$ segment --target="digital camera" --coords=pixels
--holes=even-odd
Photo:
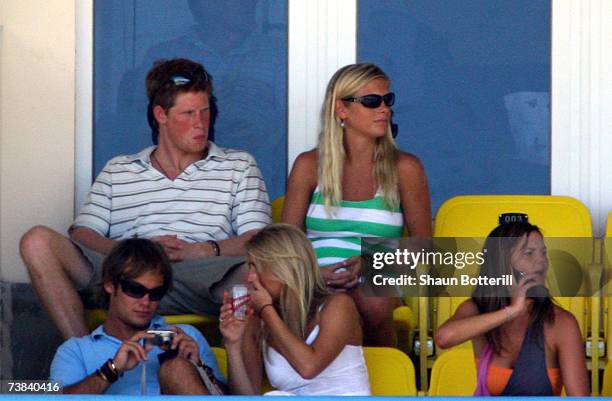
[[[156,330],[148,330],[147,333],[149,334],[153,334],[154,338],[150,340],[151,344],[160,347],[170,347],[174,338],[176,334],[173,330],[164,330],[158,329]]]

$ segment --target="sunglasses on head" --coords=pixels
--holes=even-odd
[[[150,301],[160,301],[165,295],[168,289],[167,286],[164,285],[150,289],[134,281],[125,279],[121,279],[119,283],[123,292],[130,297],[139,299],[144,297],[148,293]]]
[[[155,99],[158,94],[163,88],[169,86],[173,86],[177,87],[199,82],[209,82],[209,77],[205,70],[199,73],[186,72],[180,73],[170,76],[156,91],[151,97],[151,101]]]
[[[205,70],[200,74],[196,74],[188,72],[173,75],[168,79],[167,83],[171,83],[175,86],[180,86],[188,84],[194,82],[207,82],[209,79],[208,75]]]
[[[394,104],[395,100],[395,95],[392,91],[384,95],[370,94],[358,97],[346,97],[341,99],[344,101],[361,103],[364,107],[371,108],[378,108],[383,101],[386,106],[390,107]]]

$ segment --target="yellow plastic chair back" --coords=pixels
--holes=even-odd
[[[228,365],[227,354],[225,349],[220,347],[211,347],[212,350],[216,358],[219,368],[227,380],[228,376]],[[262,394],[275,389],[270,385],[270,384],[266,376],[265,377],[265,370],[263,373]]]
[[[610,334],[612,331],[612,320],[609,315],[612,302],[612,279],[608,279],[612,274],[612,211],[610,211],[608,215],[605,236],[603,242],[603,255],[602,260],[604,267],[604,278],[608,281],[604,287],[603,292],[604,297],[603,298],[603,321],[604,337],[606,342],[607,358],[608,361],[612,360],[612,337]],[[610,393],[608,394],[612,396],[612,381],[609,381],[608,384]],[[609,368],[606,364],[606,371],[611,370],[609,379],[612,379],[612,368]]]
[[[228,367],[227,354],[224,348],[216,347],[211,347],[217,361],[219,368],[223,374],[226,379],[228,376]]]
[[[285,197],[286,196],[281,196],[271,201],[272,220],[275,224],[281,222],[281,218],[284,205]]]
[[[454,197],[444,203],[440,208],[436,216],[434,230],[434,237],[461,237],[484,238],[498,225],[500,213],[523,213],[528,215],[529,222],[539,226],[546,238],[563,237],[592,237],[592,228],[589,211],[584,204],[572,197],[543,195],[473,195]],[[575,263],[585,266],[592,262],[592,247],[586,246],[573,247],[569,246],[566,253],[550,253],[549,258],[551,267]],[[556,297],[555,300],[577,318],[583,337],[587,336],[588,321],[587,303],[585,297]],[[452,315],[457,307],[465,298],[453,300],[444,300],[440,297],[437,307],[435,321],[437,327]],[[468,243],[460,246],[477,247],[483,244]],[[584,244],[590,244],[589,239]]]
[[[412,362],[407,355],[397,349],[384,347],[364,347],[364,354],[368,371],[372,394],[378,396],[416,396],[417,392],[416,383],[415,370]]]
[[[393,314],[394,327],[397,337],[397,347],[405,353],[410,353],[414,334],[414,329],[416,326],[416,319],[412,310],[409,306],[402,305],[394,309]]]
[[[430,388],[428,394],[430,396],[472,396],[476,388],[477,379],[476,366],[473,351],[471,346],[467,347],[452,348],[441,354],[434,362],[432,367]]]
[[[605,237],[608,238],[612,238],[612,211],[610,211],[608,215],[606,229]]]
[[[486,237],[498,224],[499,215],[503,213],[524,213],[528,215],[529,222],[539,226],[544,232],[544,236],[563,237],[592,237],[592,227],[589,212],[585,205],[575,198],[563,196],[541,195],[470,195],[454,197],[448,200],[440,207],[435,220],[434,235],[438,237],[448,236],[463,237]]]

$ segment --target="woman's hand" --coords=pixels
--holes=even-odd
[[[232,304],[232,298],[226,290],[224,293],[223,303],[220,312],[219,320],[220,324],[219,328],[223,336],[226,347],[242,343],[247,325],[249,317],[253,314],[253,310],[250,305],[247,305],[246,319],[238,319],[234,317],[233,305]]]
[[[539,285],[537,280],[538,274],[526,273],[518,279],[513,280],[513,284],[510,288],[512,299],[511,303],[509,307],[511,309],[512,317],[515,317],[527,313],[527,291],[531,288]]]
[[[351,274],[348,269],[344,270],[345,268],[342,262],[337,264],[331,265],[320,269],[320,273],[325,283],[329,290],[333,292],[344,292],[347,290],[343,287],[350,281]]]
[[[357,256],[353,256],[342,262],[322,268],[320,271],[321,275],[329,289],[333,292],[345,292],[357,286],[358,284],[362,269],[361,257]]]
[[[259,279],[259,276],[256,270],[253,267],[249,272],[249,276],[248,280],[252,286],[250,291],[250,295],[252,306],[255,312],[259,312],[264,305],[269,304],[273,304],[273,301],[271,295],[261,283]]]
[[[348,290],[355,288],[359,284],[359,280],[363,269],[362,260],[361,256],[354,256],[347,259],[343,262],[345,267],[350,274],[350,279],[343,287]]]

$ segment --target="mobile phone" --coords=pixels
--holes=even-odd
[[[513,273],[517,283],[518,283],[525,277],[526,273],[515,269],[513,269]]]
[[[543,285],[537,285],[532,287],[527,290],[526,295],[529,298],[536,298],[538,301],[544,298],[549,297],[549,292],[547,288]],[[516,279],[517,283],[518,283],[525,277],[527,273],[513,269],[513,273]]]

